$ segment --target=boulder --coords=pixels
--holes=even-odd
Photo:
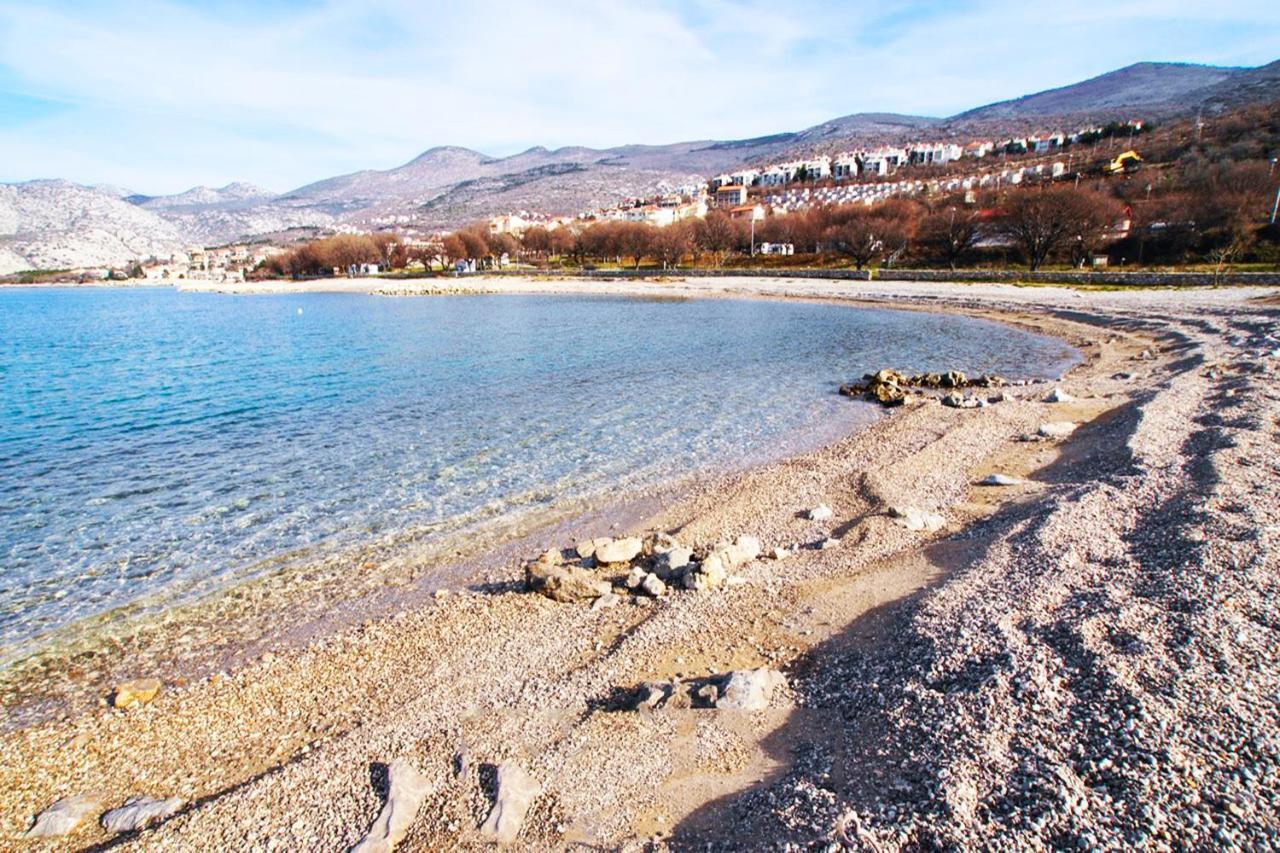
[[[980,400],[967,397],[955,391],[944,396],[941,401],[944,406],[961,409],[969,409],[978,407],[983,403]]]
[[[951,371],[942,376],[941,381],[941,386],[945,388],[962,388],[968,386],[968,381],[966,376],[963,372],[957,371]]]
[[[771,702],[775,691],[786,683],[785,678],[780,672],[765,667],[753,670],[739,670],[731,672],[720,691],[718,697],[713,700],[714,707],[719,710],[759,711],[767,708]]]
[[[628,563],[640,554],[643,544],[640,538],[634,537],[628,537],[623,539],[606,541],[595,548],[594,557],[600,564],[617,564]]]
[[[147,704],[155,699],[161,688],[161,682],[153,678],[145,678],[126,682],[117,686],[113,693],[111,701],[113,706],[117,708],[126,708],[134,706]]]
[[[657,555],[654,562],[654,571],[662,580],[667,581],[682,574],[691,564],[693,555],[692,549],[677,545],[668,550]]]
[[[903,526],[912,531],[935,532],[941,529],[947,524],[944,517],[936,513],[925,511],[913,506],[899,507],[895,506],[890,509],[890,513]]]
[[[556,601],[565,602],[591,601],[609,592],[611,588],[609,583],[598,578],[589,570],[576,566],[559,564],[543,559],[526,564],[525,573],[526,589],[543,595]]]
[[[693,570],[687,572],[684,577],[685,586],[690,589],[699,590],[717,587],[722,584],[728,575],[729,567],[722,552],[717,551],[710,554]]]
[[[871,393],[878,402],[887,407],[891,407],[903,405],[906,401],[908,394],[895,384],[878,384],[873,387]]]
[[[1073,402],[1077,399],[1065,391],[1060,387],[1056,387],[1045,397],[1045,401],[1051,403],[1068,403]]]
[[[993,473],[985,477],[981,482],[982,485],[995,486],[1013,486],[1023,484],[1025,481],[1020,478],[1000,473]]]
[[[666,585],[656,574],[647,574],[640,586],[640,589],[652,597],[660,597],[666,593],[667,589]]]
[[[1075,423],[1063,421],[1065,422],[1051,422],[1040,425],[1038,432],[1040,436],[1048,438],[1062,438],[1071,435],[1077,427]]]
[[[184,800],[175,797],[162,800],[142,797],[129,797],[122,806],[107,812],[101,819],[101,825],[107,831],[113,833],[132,832],[173,816],[184,804]]]
[[[101,797],[90,794],[79,794],[62,798],[52,804],[39,814],[26,834],[26,838],[41,838],[65,836],[73,831],[88,817],[98,812],[101,804]]]
[[[395,759],[389,766],[389,789],[386,802],[368,832],[350,853],[389,853],[403,839],[431,790],[430,782],[414,767],[402,759]]]
[[[488,840],[503,844],[512,844],[517,837],[533,799],[541,792],[540,785],[518,765],[505,760],[497,769],[497,796],[490,814],[480,828],[482,835]]]
[[[809,520],[816,521],[823,521],[830,520],[833,516],[833,512],[831,508],[825,504],[820,504],[808,511],[807,516]]]
[[[575,548],[575,552],[580,559],[588,559],[594,557],[597,549],[602,545],[610,542],[611,540],[607,538],[594,538],[578,542]]]

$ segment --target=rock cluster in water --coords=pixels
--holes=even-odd
[[[841,385],[839,392],[843,395],[878,402],[886,407],[899,406],[907,401],[910,389],[926,389],[930,390],[974,388],[993,388],[1005,386],[1006,381],[997,375],[983,375],[971,380],[961,371],[951,371],[944,374],[931,373],[908,375],[894,369],[883,369],[875,373],[864,375],[862,382]]]

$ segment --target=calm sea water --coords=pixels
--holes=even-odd
[[[251,576],[281,554],[297,560],[406,529],[447,532],[468,523],[626,484],[654,484],[677,475],[774,453],[799,436],[865,410],[834,393],[838,384],[880,367],[1056,376],[1075,356],[1059,342],[979,321],[935,315],[780,302],[511,296],[394,299],[353,295],[226,296],[151,289],[15,289],[0,291],[0,664],[49,631],[159,592],[179,596]]]

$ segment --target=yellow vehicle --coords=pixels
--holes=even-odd
[[[1109,175],[1112,175],[1136,170],[1142,162],[1142,159],[1136,151],[1130,150],[1122,153],[1110,161],[1104,168],[1104,172]]]

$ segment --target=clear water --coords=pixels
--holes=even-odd
[[[0,661],[51,630],[159,592],[178,596],[251,576],[283,554],[294,560],[405,530],[445,533],[467,523],[622,485],[649,483],[774,452],[795,438],[864,408],[835,394],[836,385],[874,369],[995,371],[1012,376],[1058,374],[1075,356],[1063,343],[988,323],[939,315],[781,302],[513,296],[394,298],[348,295],[225,296],[152,289],[12,289],[0,292]]]

